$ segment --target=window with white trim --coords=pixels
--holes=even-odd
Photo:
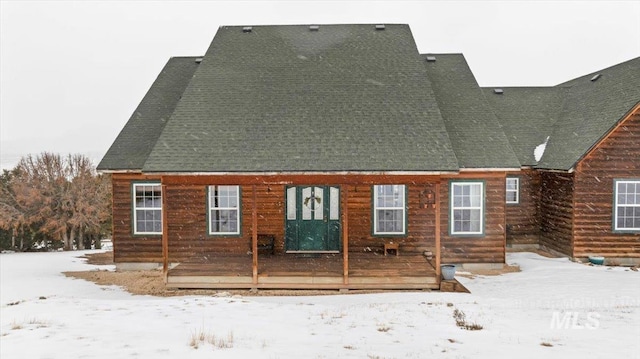
[[[451,188],[450,201],[451,205],[450,226],[450,234],[483,234],[484,228],[484,182],[451,182]]]
[[[405,185],[375,185],[373,189],[374,191],[374,218],[373,222],[374,226],[374,235],[402,235],[406,233],[406,217],[405,194]]]
[[[240,234],[240,191],[239,186],[209,186],[208,189],[209,234],[214,235],[235,235]]]
[[[614,218],[614,229],[621,231],[640,231],[640,180],[615,180],[615,190],[614,195],[615,199]]]
[[[519,177],[506,177],[506,203],[511,204],[519,204]]]
[[[134,234],[139,235],[149,234],[154,235],[162,234],[162,192],[161,185],[157,183],[133,183],[133,218]]]

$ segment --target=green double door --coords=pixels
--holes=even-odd
[[[335,186],[288,186],[286,190],[286,215],[285,244],[287,252],[331,252],[340,250],[340,188]]]

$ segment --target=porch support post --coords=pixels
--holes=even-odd
[[[348,186],[344,185],[342,196],[342,232],[343,244],[342,248],[343,252],[343,284],[348,285],[349,283],[349,263],[348,265],[349,258],[348,223]]]
[[[163,267],[163,271],[165,283],[167,282],[169,260],[168,257],[169,257],[168,248],[169,250],[168,241],[168,226],[167,189],[167,185],[161,184],[162,218],[162,245]]]
[[[437,283],[440,284],[441,280],[441,218],[440,181],[435,184],[435,205],[436,203],[435,212],[435,267]]]
[[[253,284],[258,284],[258,252],[257,239],[258,235],[257,222],[257,201],[256,186],[255,183],[252,187],[252,247],[252,276]]]

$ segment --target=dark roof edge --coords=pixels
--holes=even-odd
[[[241,29],[245,27],[285,27],[308,26],[314,25],[321,26],[369,26],[382,25],[405,26],[409,26],[409,23],[400,23],[378,22],[349,23],[317,23],[314,22],[310,23],[284,24],[259,24],[229,25],[222,25],[218,28],[237,28]]]
[[[415,175],[425,176],[455,175],[460,174],[461,170],[436,170],[414,171],[390,170],[383,170],[379,171],[373,170],[338,170],[334,171],[330,170],[316,171],[226,171],[215,171],[211,172],[197,171],[184,171],[160,170],[156,171],[152,170],[146,170],[144,171],[108,171],[111,172],[121,172],[160,175],[193,175],[210,176],[223,175],[254,176],[277,175],[334,175],[338,176],[353,175],[377,175],[386,176],[390,175],[401,176],[417,176]],[[472,169],[467,169],[463,172],[473,172],[478,170]],[[501,171],[504,169],[495,169],[495,171]]]
[[[563,85],[571,86],[571,84],[570,83],[581,79],[590,78],[599,73],[602,72],[610,70],[610,69],[618,67],[627,63],[633,61],[640,59],[640,56],[638,57],[631,58],[625,61],[614,64],[614,65],[603,68],[596,70],[584,75],[565,81],[554,86],[555,87],[563,87]]]
[[[113,147],[117,146],[117,141],[123,133],[127,130],[127,126],[143,104],[145,99],[155,90],[156,83],[157,83],[164,72],[173,59],[192,59],[194,62],[198,59],[202,58],[204,56],[171,56],[162,67],[153,81],[131,114],[127,121],[113,141],[110,147],[109,147],[96,167],[96,171],[101,172],[141,172],[144,165],[144,162],[140,167],[128,168],[124,166],[117,167],[105,166],[104,161],[109,162],[107,158]],[[156,139],[156,142],[159,138],[159,135]]]

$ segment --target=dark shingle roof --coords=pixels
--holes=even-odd
[[[190,80],[197,66],[196,57],[174,57],[169,60],[145,96],[97,167],[98,170],[141,170],[151,151]]]
[[[424,61],[441,112],[444,118],[448,133],[461,168],[520,168],[520,164],[509,143],[491,107],[486,100],[462,54],[421,55],[426,60],[427,56],[434,56],[436,61]]]
[[[533,88],[502,88],[504,94],[498,95],[493,93],[493,88],[484,88],[485,96],[493,108],[522,165],[544,169],[563,170],[570,170],[580,161],[599,140],[609,133],[640,100],[640,58],[636,58],[600,71],[589,74],[553,87]],[[549,138],[543,155],[538,163],[534,157],[535,148],[544,142]]]
[[[492,107],[508,139],[522,166],[535,166],[537,162],[534,156],[534,151],[537,146],[543,143],[551,133],[553,127],[560,114],[564,100],[566,89],[558,87],[503,87],[501,95],[494,92],[495,88],[483,88],[485,97]]]
[[[242,27],[228,26],[220,28],[144,166],[143,171],[181,172],[186,171],[209,172],[286,171],[456,171],[458,166],[447,132],[409,28],[405,25],[386,25],[385,30],[376,30],[374,25],[321,25],[317,31],[310,31],[309,26],[254,26],[250,32],[243,32]]]
[[[314,32],[307,26],[257,26],[246,32],[240,27],[220,27],[200,66],[194,57],[171,58],[98,166],[98,170],[124,170],[160,172],[365,171],[455,171],[459,168],[510,168],[533,165],[543,169],[569,170],[640,101],[640,57],[553,87],[541,88],[503,88],[503,95],[494,94],[492,89],[480,89],[463,56],[459,54],[435,55],[436,62],[424,61],[427,55],[419,56],[408,25],[386,25],[385,30],[376,30],[374,25],[322,25]],[[550,137],[540,163],[534,159],[534,149]]]
[[[597,72],[592,73],[558,85],[558,87],[564,87],[568,88],[565,102],[559,119],[555,124],[543,157],[537,167],[547,169],[569,170],[621,120],[640,100],[640,57]],[[595,74],[601,74],[597,80],[591,81]]]

